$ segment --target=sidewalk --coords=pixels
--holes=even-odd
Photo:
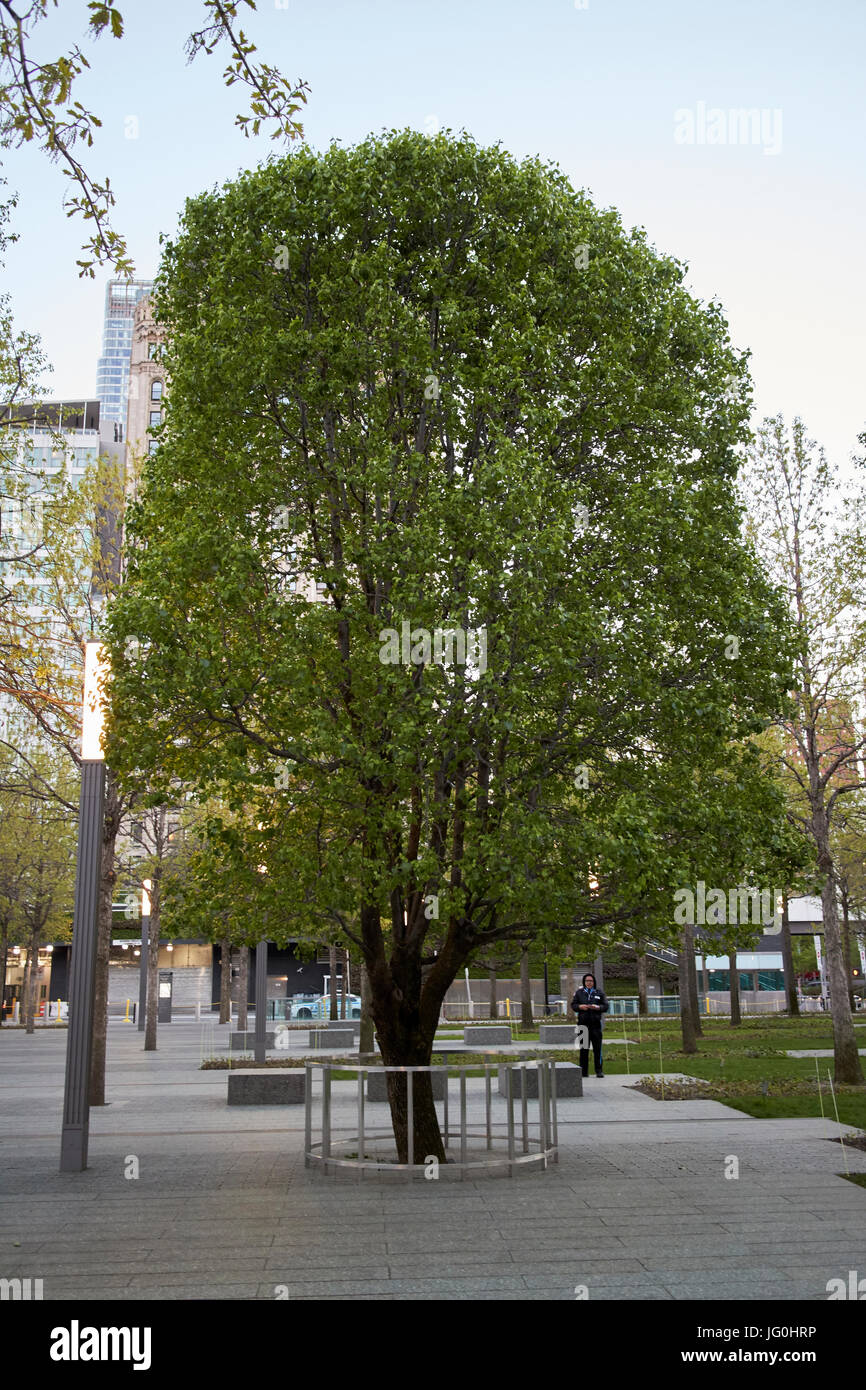
[[[572,1300],[582,1284],[591,1299],[826,1299],[826,1280],[866,1269],[866,1191],[835,1175],[845,1170],[841,1147],[826,1140],[847,1130],[826,1119],[758,1121],[713,1101],[658,1102],[629,1088],[630,1077],[587,1078],[583,1099],[560,1101],[560,1163],[546,1172],[460,1183],[384,1183],[325,1178],[303,1169],[303,1107],[227,1108],[225,1071],[200,1072],[201,1026],[188,1019],[160,1029],[159,1052],[144,1054],[138,1030],[112,1019],[109,1037],[109,1106],[92,1112],[89,1170],[77,1176],[58,1172],[66,1032],[0,1033],[0,1278],[43,1278],[45,1299],[273,1299],[284,1285],[291,1299],[371,1299]],[[866,1152],[847,1150],[851,1172],[866,1172]],[[739,1160],[739,1179],[724,1178],[731,1155]],[[134,1157],[141,1176],[127,1179]]]

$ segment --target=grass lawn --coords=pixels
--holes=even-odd
[[[821,1102],[816,1089],[814,1094],[772,1095],[735,1096],[725,1097],[724,1103],[757,1118],[796,1118],[800,1117],[817,1118],[821,1117]],[[862,1088],[863,1093],[859,1094],[852,1087],[836,1094],[839,1122],[866,1131],[866,1088]],[[822,1087],[824,1117],[835,1121],[836,1115],[833,1100],[826,1087]]]

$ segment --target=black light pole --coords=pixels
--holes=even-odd
[[[104,709],[99,680],[104,671],[101,643],[93,641],[86,643],[79,826],[70,971],[67,1045],[60,1172],[81,1172],[87,1167],[89,1128],[89,1087],[92,1047],[99,888],[105,792],[105,768],[102,741]]]
[[[256,996],[254,1057],[256,1062],[264,1063],[266,1058],[267,963],[268,951],[268,943],[266,939],[256,945],[255,968]]]
[[[545,1016],[549,1016],[550,1009],[549,1002],[549,990],[548,967],[547,954],[545,951],[544,960],[544,1012]]]
[[[151,880],[147,879],[142,884],[141,925],[141,948],[138,1015],[138,1031],[144,1031],[146,1024],[146,1011],[148,968],[150,916],[150,896]]]

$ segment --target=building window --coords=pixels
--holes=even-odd
[[[158,441],[151,439],[148,443],[148,451],[150,455],[155,454],[158,448]]]
[[[160,410],[150,411],[150,427],[154,427],[159,426],[162,422],[162,415]]]
[[[163,382],[160,380],[153,380],[151,387],[151,401],[158,401],[162,399],[163,391]]]
[[[155,360],[157,357],[159,349],[159,344],[155,341],[148,341],[148,360]]]
[[[758,991],[779,991],[785,989],[784,978],[784,973],[779,970],[758,971]]]

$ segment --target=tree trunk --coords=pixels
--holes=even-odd
[[[30,1011],[31,991],[30,987],[31,977],[34,972],[33,961],[33,953],[29,942],[26,946],[25,966],[22,985],[21,1004],[21,1013],[26,1032],[32,1034],[34,1030],[34,1023]]]
[[[855,1006],[854,995],[851,971],[851,951],[849,925],[849,900],[847,891],[842,891],[842,898],[843,918],[841,932],[842,949],[850,1011],[854,1014]]]
[[[703,1037],[703,1031],[700,1016],[700,1006],[697,980],[694,929],[693,925],[689,924],[685,926],[686,950],[688,965],[689,997],[692,1014],[695,1037]]]
[[[384,1066],[429,1066],[431,1061],[433,1036],[426,1036],[412,1015],[415,1011],[394,1003],[387,1018],[377,1017],[376,1026]],[[447,1162],[433,1098],[431,1077],[429,1073],[412,1073],[413,1124],[413,1143],[411,1162],[422,1165],[431,1156],[441,1163]],[[409,1163],[407,1072],[388,1072],[386,1080],[393,1130],[397,1147],[398,1163]]]
[[[0,937],[0,1027],[4,1022],[5,988],[8,961],[8,950],[9,932],[8,923],[4,923]]]
[[[641,1016],[645,1016],[648,1012],[647,995],[647,956],[645,952],[639,951],[637,958],[638,998],[638,1011]]]
[[[339,1020],[337,982],[337,950],[336,946],[329,946],[329,970],[330,974],[329,983],[330,1008],[329,1013],[330,1020],[335,1021]]]
[[[682,931],[678,954],[678,964],[680,1011],[683,1051],[686,1055],[698,1053],[694,1023],[693,1005],[691,995],[691,967],[692,963],[688,946],[688,928]]]
[[[148,948],[146,1017],[144,1050],[157,1050],[157,1024],[158,1002],[160,916],[160,892],[159,871],[158,866],[153,872],[150,891],[151,909]]]
[[[89,1088],[89,1106],[101,1106],[105,1104],[105,1092],[110,952],[113,929],[112,905],[117,876],[116,865],[116,842],[122,814],[122,803],[115,776],[107,768],[106,773],[105,807],[102,833],[95,977],[94,984],[92,1049]]]
[[[489,987],[490,991],[489,1010],[489,1019],[498,1019],[497,977],[497,970],[492,968],[489,972]]]
[[[566,968],[566,996],[567,1002],[566,1019],[570,1022],[575,1022],[575,1015],[572,1006],[572,1001],[575,993],[574,974],[573,965]]]
[[[848,994],[848,977],[851,969],[846,972],[844,968],[841,935],[838,919],[832,858],[829,847],[829,830],[825,813],[812,818],[818,821],[818,832],[815,836],[819,849],[818,866],[826,876],[822,891],[822,903],[825,951],[827,962],[834,1041],[834,1080],[836,1084],[863,1085],[864,1078],[859,1056]]]
[[[422,971],[420,938],[411,943],[405,937],[393,943],[388,959],[385,955],[378,907],[367,903],[361,907],[360,920],[376,1033],[384,1064],[392,1067],[429,1066],[444,994],[466,958],[454,950],[446,961],[441,955],[427,972]],[[387,1085],[393,1130],[399,1163],[424,1164],[429,1157],[446,1163],[429,1073],[413,1073],[413,1139],[410,1155],[406,1072],[387,1073]]]
[[[249,972],[249,946],[243,945],[237,949],[237,955],[239,971],[238,976],[238,1030],[247,1032],[248,1026]],[[258,999],[256,999],[256,1009],[260,1007]]]
[[[742,1021],[740,1004],[739,975],[736,952],[728,955],[730,988],[730,1010],[731,1014],[730,1023],[732,1027],[740,1026]]]
[[[374,1055],[374,1023],[371,1008],[371,996],[369,978],[366,966],[363,962],[360,967],[361,1020],[359,1034],[359,1054],[370,1056]]]
[[[799,1016],[800,1012],[798,995],[797,982],[794,969],[792,945],[788,909],[788,895],[783,893],[782,906],[782,917],[781,940],[783,960],[783,967],[788,1011],[790,1016]]]
[[[231,957],[232,951],[230,935],[224,935],[220,945],[220,962],[221,966],[220,987],[220,1001],[219,1024],[231,1023]]]
[[[534,1023],[532,1004],[529,953],[528,948],[524,948],[521,953],[520,967],[521,987],[521,1026],[524,1031],[532,1030]]]

